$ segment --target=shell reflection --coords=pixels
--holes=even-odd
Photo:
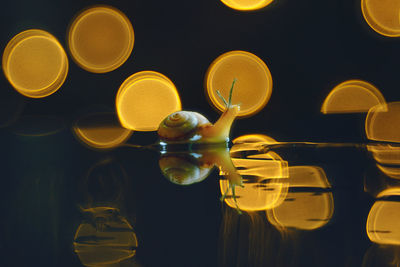
[[[76,137],[86,145],[92,148],[99,149],[107,149],[114,148],[124,143],[132,135],[132,131],[124,128],[120,125],[118,119],[114,113],[95,113],[84,116],[76,121],[73,127],[74,132]]]
[[[116,98],[116,108],[121,125],[128,129],[140,131],[153,131],[157,130],[160,123],[166,116],[174,112],[181,110],[181,104],[179,95],[175,86],[170,79],[160,73],[152,71],[143,71],[134,74],[129,77],[123,82],[118,91]]]
[[[398,123],[400,120],[400,102],[391,102],[389,103],[375,106],[369,110],[365,123],[365,128],[366,134],[368,139],[376,141],[396,142],[400,142],[400,124]]]
[[[106,6],[97,6],[85,10],[76,17],[71,24],[68,35],[68,42],[71,55],[79,66],[88,71],[98,73],[103,73],[111,71],[117,68],[125,62],[132,52],[134,41],[134,32],[130,21],[122,12],[112,7]]]
[[[206,94],[214,107],[221,111],[225,111],[225,105],[217,93],[218,89],[227,100],[231,84],[230,81],[237,79],[234,92],[232,98],[232,103],[241,103],[240,106],[239,116],[250,116],[260,111],[266,105],[270,98],[272,91],[272,76],[267,66],[260,58],[253,54],[245,51],[231,51],[221,55],[216,59],[212,63],[209,67],[205,79],[205,86]]]
[[[334,207],[332,191],[327,190],[331,187],[323,169],[315,166],[295,166],[289,168],[289,180],[290,188],[284,202],[279,206],[271,210],[267,211],[268,220],[273,224],[279,228],[294,228],[304,230],[313,230],[323,226],[332,218]]]
[[[125,218],[120,215],[118,209],[110,207],[96,207],[94,208],[84,209],[83,211],[86,218],[79,226],[75,234],[74,241],[74,250],[83,265],[88,266],[101,266],[109,264],[115,264],[125,260],[131,258],[135,255],[138,242],[136,235],[133,228]]]
[[[56,38],[48,32],[38,29],[31,29],[22,32],[13,37],[9,42],[4,50],[2,61],[2,66],[5,76],[14,88],[20,93],[25,96],[33,98],[40,98],[45,97],[57,91],[65,81],[68,71],[68,59],[64,49]]]
[[[202,159],[198,158],[199,153],[181,153],[168,153],[161,156],[159,160],[159,164],[161,171],[166,178],[172,182],[176,184],[183,185],[189,185],[195,183],[200,182],[207,178],[211,171],[214,166],[207,163]],[[201,158],[204,158],[204,154],[201,154]]]
[[[364,18],[368,24],[373,30],[382,35],[390,37],[400,37],[400,21],[399,17],[400,9],[400,1],[396,0],[361,0],[361,4],[362,12]]]
[[[224,146],[212,146],[210,147],[206,147],[202,149],[187,151],[163,151],[163,152],[159,160],[159,167],[164,176],[173,183],[181,185],[188,185],[200,182],[207,178],[215,166],[219,169],[221,175],[225,175],[231,184],[241,184],[241,177],[236,170],[230,158],[229,149]]]
[[[321,108],[321,112],[325,114],[336,113],[350,113],[367,112],[372,107],[376,105],[386,103],[385,99],[379,90],[373,85],[367,82],[359,80],[349,80],[344,82],[343,82],[336,86],[332,90],[326,98]]]

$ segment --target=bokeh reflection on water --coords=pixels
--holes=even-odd
[[[169,150],[162,152],[157,146],[141,148],[127,145],[120,145],[111,150],[94,150],[75,139],[70,129],[65,127],[44,135],[22,135],[14,131],[8,132],[13,144],[5,147],[15,151],[9,154],[6,169],[10,177],[2,191],[2,202],[9,202],[2,226],[8,233],[2,235],[9,256],[5,257],[6,266],[28,266],[27,261],[14,251],[24,242],[30,245],[29,257],[45,266],[147,266],[395,266],[399,255],[397,231],[398,225],[397,211],[399,180],[382,171],[377,164],[394,167],[398,164],[397,146],[393,143],[343,144],[325,143],[279,142],[265,135],[247,135],[235,139],[231,148],[224,147],[193,148],[189,153]],[[41,158],[25,158],[24,168],[16,168],[19,154],[25,151],[35,151],[45,143],[49,144],[41,148]],[[62,141],[69,146],[51,146]],[[42,238],[41,248],[34,245]],[[59,256],[46,257],[48,253]]]

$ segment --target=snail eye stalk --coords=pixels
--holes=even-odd
[[[235,77],[232,83],[229,95],[228,102],[226,100],[222,95],[218,89],[216,92],[218,96],[224,103],[227,108],[229,108],[231,105],[231,103],[233,91],[234,86],[237,80]]]

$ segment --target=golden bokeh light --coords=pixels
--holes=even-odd
[[[372,156],[377,163],[376,164],[377,168],[386,175],[391,178],[400,179],[400,147],[393,144],[385,144],[379,143],[377,144],[373,144],[367,145],[368,151],[371,152]]]
[[[234,145],[235,146],[232,146],[230,151],[232,155],[238,153],[243,152],[258,151],[262,151],[264,147],[265,144],[269,144],[276,143],[278,142],[274,139],[268,136],[260,134],[247,134],[249,135],[244,135],[236,138],[232,141]],[[260,158],[262,154],[257,154],[256,158],[257,157]]]
[[[97,6],[85,10],[78,15],[71,24],[68,35],[68,43],[71,54],[77,64],[85,70],[96,73],[103,73],[111,71],[122,65],[128,58],[132,51],[134,43],[134,33],[132,25],[129,19],[120,11],[112,7],[106,6]]]
[[[118,118],[112,113],[95,113],[83,117],[77,120],[74,125],[73,128],[74,133],[77,138],[89,147],[99,149],[107,149],[114,148],[124,143],[132,135],[132,131],[122,127],[119,123]]]
[[[375,243],[389,245],[400,245],[400,202],[396,201],[392,201],[378,200],[373,205],[370,211],[367,219],[366,228],[367,234],[370,240]]]
[[[390,37],[400,37],[400,21],[399,17],[400,9],[400,1],[396,0],[361,0],[361,4],[362,12],[364,18],[368,24],[373,30],[382,35]]]
[[[382,198],[392,196],[400,196],[400,187],[398,186],[389,186],[389,187],[385,189],[379,193],[377,194],[376,198]]]
[[[376,164],[379,170],[389,177],[395,179],[400,179],[400,167],[396,166],[397,167],[393,167],[385,166],[380,164]]]
[[[56,38],[48,32],[38,29],[31,29],[20,33],[13,37],[8,43],[4,51],[2,59],[2,66],[5,76],[14,88],[20,93],[25,96],[33,98],[38,98],[45,97],[57,91],[65,81],[68,71],[68,59],[63,48]]]
[[[157,130],[160,123],[165,117],[174,112],[181,110],[181,104],[179,95],[175,86],[169,78],[159,73],[152,71],[142,71],[132,75],[123,82],[118,91],[116,98],[116,108],[119,119],[124,128],[140,131],[153,131]]]
[[[233,9],[243,11],[250,11],[260,9],[265,7],[270,4],[273,0],[221,0],[221,2],[225,4],[227,6]]]
[[[236,186],[235,191],[224,199],[227,205],[233,208],[238,208],[245,211],[259,211],[273,208],[280,205],[285,198],[288,188],[287,169],[288,169],[287,162],[283,160],[279,155],[274,152],[268,152],[257,157],[247,158],[232,158],[231,160],[237,171],[243,178],[243,187]],[[225,179],[220,179],[220,185],[221,193],[223,194],[228,191],[229,181]]]
[[[235,78],[237,81],[234,87],[232,98],[232,104],[240,104],[239,116],[249,116],[258,112],[266,105],[270,98],[272,91],[272,76],[267,66],[260,58],[253,54],[245,51],[232,51],[223,54],[213,61],[207,71],[205,79],[205,86],[206,94],[209,98],[212,104],[220,111],[224,111],[226,107],[223,101],[217,94],[217,89],[226,100],[228,97],[232,82]]]
[[[376,141],[400,142],[400,123],[399,125],[400,117],[400,102],[389,102],[391,103],[376,106],[370,109],[367,116],[365,123],[365,128],[366,134],[368,139]]]
[[[371,145],[367,145],[367,149],[372,153],[372,155],[376,162],[384,164],[393,165],[400,165],[400,148],[399,146],[395,146],[392,144],[369,144]]]
[[[321,108],[321,112],[325,114],[334,113],[356,113],[367,112],[372,107],[379,104],[383,104],[386,102],[383,96],[379,90],[373,85],[367,82],[360,80],[349,80],[344,82],[343,82],[333,88],[329,95],[325,99],[323,104]]]
[[[126,219],[119,215],[118,209],[110,207],[97,207],[83,210],[84,213],[89,214],[91,221],[86,221],[79,225],[74,238],[74,250],[81,262],[85,266],[109,266],[113,264],[117,264],[127,259],[131,258],[136,254],[136,250],[138,243],[136,235],[132,227]]]
[[[269,221],[278,228],[294,228],[304,230],[313,230],[321,227],[328,223],[333,214],[334,207],[333,196],[331,192],[322,190],[330,188],[330,185],[323,169],[313,166],[295,166],[289,168],[289,183],[291,189],[296,189],[299,191],[288,192],[286,198],[281,205],[267,211],[267,216]],[[321,191],[314,191],[309,189],[314,188]]]
[[[277,141],[273,138],[269,136],[262,134],[246,134],[248,135],[243,135],[234,139],[232,142],[236,145],[239,144],[244,143],[248,144],[249,143],[259,143],[259,142],[267,144],[273,143],[277,143]]]

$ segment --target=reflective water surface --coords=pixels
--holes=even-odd
[[[5,266],[397,266],[400,262],[399,204],[400,186],[398,180],[399,146],[386,143],[312,143],[298,142],[280,143],[264,135],[248,135],[236,138],[230,146],[182,147],[136,146],[130,141],[113,149],[92,148],[78,141],[72,131],[64,129],[40,135],[21,135],[11,131],[3,131],[2,135],[11,141],[4,143],[2,164],[6,178],[1,192],[3,212],[1,246],[5,256],[1,260]]]

